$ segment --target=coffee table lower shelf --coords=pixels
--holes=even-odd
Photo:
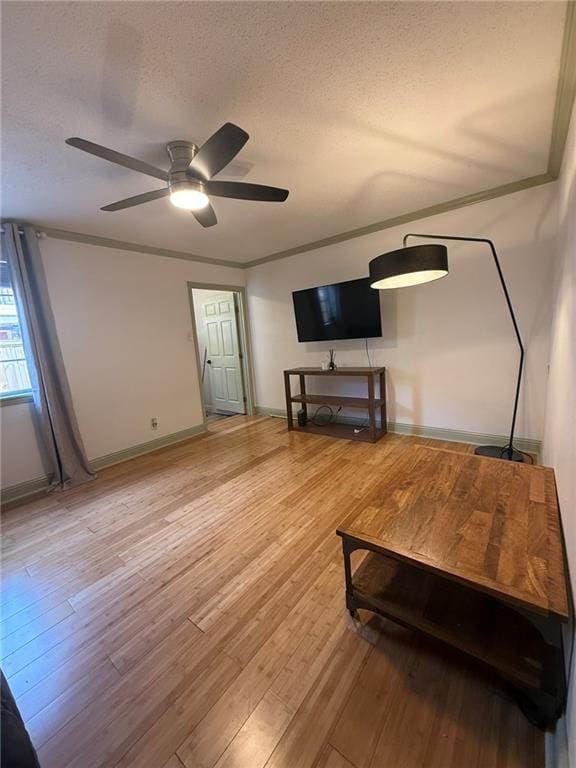
[[[548,727],[557,720],[563,707],[565,695],[561,641],[548,626],[544,635],[537,619],[489,595],[433,573],[375,552],[369,552],[353,576],[348,560],[346,602],[352,616],[360,609],[366,609],[409,628],[417,630],[445,643],[493,669],[514,687],[521,707],[530,720],[540,727]],[[351,551],[349,543],[344,540],[345,566]]]

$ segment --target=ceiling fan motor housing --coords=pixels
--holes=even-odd
[[[166,145],[167,152],[171,161],[171,167],[169,172],[171,189],[173,182],[181,185],[188,180],[185,173],[189,167],[192,160],[198,151],[198,146],[193,143],[183,140],[175,140]]]

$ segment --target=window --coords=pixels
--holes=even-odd
[[[25,356],[20,325],[8,267],[6,261],[0,261],[0,397],[8,397],[30,393],[31,386],[27,363]]]

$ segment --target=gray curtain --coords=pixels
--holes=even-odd
[[[52,487],[61,489],[82,483],[95,477],[89,466],[77,424],[49,297],[46,279],[34,227],[27,225],[22,227],[12,223],[3,223],[5,233],[2,237],[4,256],[8,263],[21,324],[26,358],[34,364],[29,366],[39,435],[44,448],[43,455]]]

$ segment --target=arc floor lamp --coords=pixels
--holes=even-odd
[[[475,449],[475,454],[519,462],[523,462],[523,454],[514,448],[513,442],[524,359],[524,348],[508,291],[493,242],[489,239],[479,238],[409,233],[403,238],[403,248],[383,254],[370,261],[369,268],[371,287],[379,290],[412,286],[445,277],[448,273],[448,255],[447,246],[440,244],[427,244],[407,246],[408,238],[416,238],[449,241],[474,242],[487,244],[491,251],[511,319],[519,349],[520,355],[509,442],[504,446],[481,446]]]

